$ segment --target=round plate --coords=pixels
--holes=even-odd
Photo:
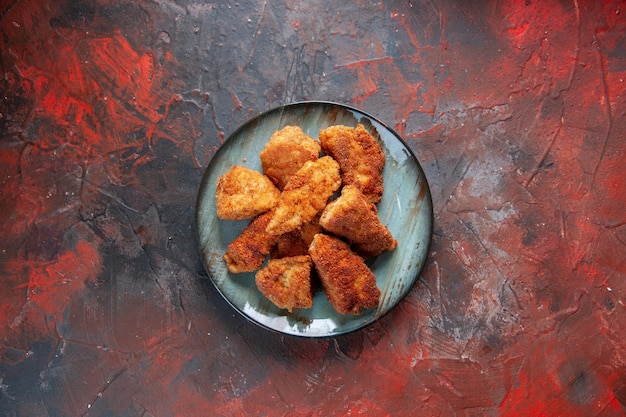
[[[216,152],[207,169],[200,186],[196,206],[196,227],[202,260],[212,281],[222,295],[236,310],[255,323],[272,330],[286,334],[309,337],[322,337],[335,336],[353,331],[372,323],[396,306],[410,290],[422,269],[427,256],[431,240],[433,220],[432,200],[426,178],[418,161],[399,135],[371,116],[355,108],[328,102],[303,102],[283,106],[268,111],[247,122],[232,134]],[[379,307],[365,311],[359,315],[343,315],[334,311],[322,289],[313,294],[314,306],[309,309],[294,309],[292,313],[276,307],[260,293],[255,284],[254,273],[234,274],[229,272],[222,257],[229,243],[239,235],[249,221],[228,221],[217,218],[215,198],[217,179],[234,165],[242,165],[262,172],[259,155],[273,133],[287,125],[299,125],[307,135],[317,139],[320,130],[332,125],[356,126],[360,122],[381,144],[386,156],[384,172],[384,194],[378,205],[379,217],[398,242],[397,248],[367,261],[377,280],[381,293]]]

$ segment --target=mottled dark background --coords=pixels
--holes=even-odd
[[[623,416],[626,412],[626,175],[626,3],[622,1],[350,1],[248,1],[12,0],[0,5],[0,350],[0,416]],[[420,160],[430,183],[435,209],[435,234],[424,272],[405,300],[377,323],[343,338],[312,340],[281,336],[256,327],[234,312],[212,286],[199,259],[194,230],[194,201],[202,174],[221,142],[245,120],[276,105],[310,99],[335,101],[359,107],[399,131]]]

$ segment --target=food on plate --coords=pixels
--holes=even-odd
[[[366,130],[362,124],[358,124],[356,128],[339,125],[334,125],[320,131],[319,135],[322,151],[336,160],[340,166],[343,185],[354,185],[364,193],[371,202],[378,203],[383,195],[383,180],[382,173],[385,162],[385,156],[381,146],[377,142],[375,138]]]
[[[352,244],[352,249],[364,258],[375,256],[385,251],[395,249],[398,243],[387,228],[380,221],[377,209],[358,188],[352,185],[345,185],[342,189],[340,197],[328,203],[321,214],[319,223],[326,231],[344,238]]]
[[[229,220],[241,220],[250,218],[256,215],[267,211],[273,208],[279,200],[280,192],[268,177],[259,172],[239,165],[236,165],[232,167],[218,179],[216,193],[217,216],[222,219]]]
[[[327,155],[315,161],[307,161],[288,181],[279,197],[278,202],[274,210],[274,214],[267,227],[267,232],[276,235],[287,233],[297,229],[307,222],[311,221],[325,206],[330,196],[339,189],[341,182],[338,163],[332,158]]]
[[[305,223],[299,228],[290,232],[280,235],[270,254],[272,259],[301,255],[307,255],[309,246],[315,234],[322,232],[322,228],[319,222],[319,214],[314,217],[312,221]]]
[[[310,256],[305,255],[276,259],[270,259],[266,267],[258,271],[255,276],[255,281],[257,286],[261,293],[279,308],[286,309],[291,313],[294,308],[309,308],[313,306],[311,286],[311,274],[312,262]]]
[[[291,176],[297,172],[307,161],[313,161],[318,159],[321,149],[320,143],[316,140],[306,135],[300,127],[296,126],[287,126],[275,132],[260,154],[261,165],[264,172],[278,188],[282,190]]]
[[[378,305],[380,297],[380,291],[377,286],[375,276],[365,263],[362,257],[352,252],[348,244],[338,238],[321,233],[315,236],[309,248],[309,252],[328,298],[334,309],[341,314],[360,314],[363,309],[373,308]]]
[[[271,249],[277,241],[278,236],[267,233],[266,228],[273,215],[272,210],[254,217],[244,229],[241,234],[228,245],[227,250],[223,257],[230,272],[235,273],[251,272],[260,268],[264,262]]]
[[[365,309],[377,307],[381,294],[374,274],[365,263],[365,259],[396,248],[398,243],[379,218],[376,205],[383,195],[382,173],[386,159],[382,148],[364,126],[360,124],[355,128],[339,125],[328,127],[319,133],[320,142],[306,135],[299,126],[286,126],[273,134],[259,155],[262,172],[235,165],[218,179],[216,194],[217,215],[220,219],[237,220],[252,218],[240,235],[229,244],[223,258],[231,273],[255,272],[255,283],[260,292],[277,307],[291,312],[297,308],[313,307],[313,292],[322,287],[334,309],[341,314],[359,314]]]

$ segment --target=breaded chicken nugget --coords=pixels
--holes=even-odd
[[[331,126],[319,132],[322,151],[333,157],[340,165],[342,181],[344,185],[354,185],[364,193],[371,202],[376,203],[380,201],[383,193],[383,182],[382,173],[385,162],[385,156],[381,146],[377,142],[375,138],[359,123],[356,128],[339,125]]]
[[[364,262],[363,258],[352,252],[348,244],[337,238],[321,233],[315,236],[309,249],[309,253],[312,259],[325,291],[331,304],[339,314],[360,314],[363,309],[376,307],[379,303],[380,293],[376,283],[376,277]]]
[[[261,152],[260,157],[263,171],[279,189],[283,189],[289,178],[301,168],[305,162],[318,159],[321,149],[320,143],[316,140],[306,135],[300,127],[296,126],[285,126],[284,128],[275,132]]]
[[[241,220],[250,218],[260,213],[266,212],[274,207],[278,201],[280,192],[274,185],[268,177],[257,171],[252,170],[242,166],[236,165],[232,167],[218,179],[216,193],[217,216],[222,219],[229,220]]]
[[[257,286],[261,293],[279,308],[287,309],[291,313],[294,308],[311,308],[313,305],[310,277],[312,266],[311,258],[307,255],[270,260],[267,266],[256,273],[255,280]]]
[[[301,227],[297,229],[279,236],[278,240],[270,253],[270,257],[274,259],[302,255],[308,255],[308,248],[315,234],[323,232],[321,225],[319,223],[319,212],[311,222],[304,223]]]
[[[340,188],[341,182],[338,163],[332,158],[327,155],[317,160],[306,162],[300,170],[291,176],[281,194],[275,209],[273,217],[267,227],[267,233],[279,235],[295,230],[307,222],[311,221],[325,206],[329,197]]]
[[[279,236],[268,234],[266,230],[268,224],[274,213],[270,211],[257,216],[245,227],[241,234],[228,245],[227,250],[223,257],[230,272],[234,273],[251,272],[260,268]]]
[[[347,185],[342,188],[341,196],[327,205],[322,212],[320,218],[320,224],[327,232],[346,238],[353,246],[354,251],[365,258],[377,255],[387,250],[392,250],[396,248],[397,242],[387,228],[381,222],[378,215],[377,209],[358,188],[352,185]]]

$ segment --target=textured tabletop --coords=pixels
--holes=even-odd
[[[626,84],[626,4],[622,1],[456,1],[450,0],[356,1],[9,0],[0,9],[0,416],[623,416],[626,411]],[[310,339],[273,333],[248,321],[231,307],[212,284],[199,255],[194,220],[196,197],[204,171],[226,138],[249,119],[276,106],[307,100],[333,101],[362,109],[396,131],[419,159],[433,195],[434,231],[425,267],[406,297],[390,312],[366,328],[335,338]]]

